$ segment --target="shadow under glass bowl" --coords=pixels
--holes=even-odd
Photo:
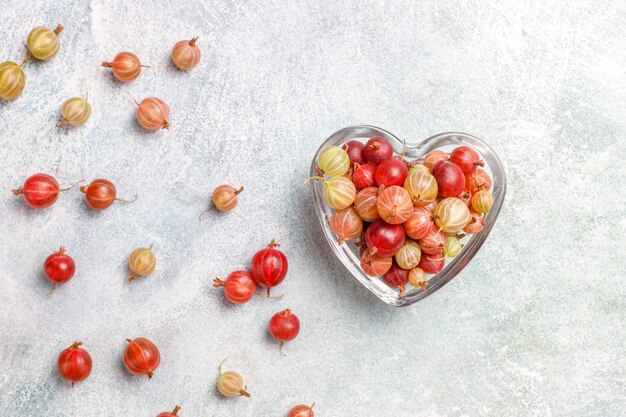
[[[494,200],[493,208],[485,215],[485,225],[482,231],[463,240],[464,246],[460,254],[455,258],[446,258],[446,266],[438,274],[429,276],[426,290],[408,288],[401,296],[398,289],[388,286],[381,278],[369,276],[363,272],[360,266],[359,249],[352,243],[339,244],[336,236],[331,230],[328,222],[334,211],[325,201],[322,194],[323,183],[316,181],[310,181],[316,213],[327,241],[335,254],[358,281],[388,305],[399,307],[411,305],[431,295],[450,281],[467,265],[476,254],[488,236],[496,221],[504,201],[506,190],[506,177],[501,163],[494,151],[485,143],[476,137],[464,133],[451,132],[434,135],[418,144],[406,143],[405,158],[412,162],[423,159],[424,154],[436,149],[449,152],[457,146],[466,145],[476,150],[485,164],[483,168],[491,176],[493,184],[491,190]],[[323,142],[313,158],[309,176],[315,176],[318,156],[324,148],[335,145],[340,146],[351,140],[358,140],[364,142],[376,136],[380,136],[388,140],[396,154],[402,154],[405,146],[404,142],[386,130],[373,126],[362,125],[343,128],[336,132]]]

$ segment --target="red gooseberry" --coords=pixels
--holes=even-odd
[[[137,375],[147,374],[149,380],[152,377],[154,372],[158,367],[160,363],[160,354],[158,349],[149,339],[139,337],[132,340],[130,339],[126,339],[129,344],[127,346],[124,353],[124,362],[125,366],[130,373]]]
[[[432,274],[436,274],[444,268],[445,264],[445,256],[442,248],[441,252],[433,254],[428,254],[424,252],[418,264],[418,268],[422,269],[425,273]]]
[[[74,342],[72,345],[64,350],[59,354],[57,363],[59,374],[66,380],[72,382],[72,384],[85,380],[90,375],[92,368],[92,361],[91,357],[87,351],[81,348],[82,342]]]
[[[382,219],[388,223],[393,224],[400,224],[405,222],[410,217],[413,212],[413,204],[410,194],[403,187],[394,185],[388,188],[384,188],[379,192],[377,200],[377,210]]]
[[[363,165],[354,164],[354,169],[353,173],[352,180],[355,186],[359,189],[364,189],[368,187],[372,187],[376,185],[375,177],[374,177],[376,169],[374,165],[368,163]]]
[[[492,181],[488,173],[481,169],[477,169],[475,172],[465,175],[466,183],[465,189],[470,192],[473,193],[481,189],[489,191],[492,186]]]
[[[361,262],[360,264],[363,271],[368,275],[376,277],[383,276],[391,267],[393,259],[391,256],[381,256],[374,254],[372,254],[370,249],[365,249],[361,257]]]
[[[372,222],[380,219],[380,215],[378,211],[377,204],[379,189],[375,187],[368,187],[358,192],[354,201],[354,206],[361,219],[366,222]]]
[[[136,120],[140,126],[147,130],[154,131],[161,129],[169,129],[170,125],[168,120],[170,113],[169,106],[161,99],[154,97],[149,97],[139,102],[135,98],[131,96],[132,99],[138,107],[136,114]]]
[[[422,239],[434,233],[435,229],[435,225],[431,211],[425,207],[414,207],[411,215],[403,225],[406,233],[411,239]]]
[[[464,232],[470,234],[475,234],[481,232],[484,227],[484,217],[482,213],[479,213],[473,210],[470,210],[470,218],[468,222],[463,229]]]
[[[439,195],[445,197],[455,197],[461,194],[465,187],[465,176],[459,167],[455,164],[447,160],[442,160],[434,164],[432,171],[432,174],[437,181]]]
[[[35,174],[26,179],[24,183],[21,187],[12,190],[13,194],[17,196],[23,195],[25,201],[31,208],[45,208],[50,206],[56,202],[59,192],[69,191],[75,184],[65,189],[60,189],[57,181],[52,176],[45,174]]]
[[[402,246],[405,240],[405,234],[403,226],[400,224],[389,224],[381,220],[377,220],[369,226],[365,234],[365,240],[371,253],[380,256],[393,256]]]
[[[467,146],[461,146],[456,148],[451,152],[450,157],[450,161],[456,164],[461,170],[465,174],[471,173],[475,171],[478,166],[484,166],[484,164],[481,160],[477,152],[473,149]]]
[[[433,166],[438,162],[442,160],[446,160],[448,159],[448,155],[444,152],[440,150],[434,150],[427,153],[424,158],[423,165],[427,167],[429,171],[431,171],[432,173]]]
[[[53,284],[53,288],[57,285],[63,284],[71,280],[75,273],[75,263],[73,259],[65,253],[66,249],[62,247],[56,252],[47,257],[44,264],[44,273],[48,280],[50,280]]]
[[[113,76],[119,81],[124,82],[128,82],[134,80],[140,75],[142,67],[150,67],[146,65],[142,65],[138,57],[134,54],[130,52],[122,52],[117,54],[112,62],[103,62],[100,66],[112,69]]]
[[[388,272],[383,275],[383,279],[390,287],[398,288],[401,296],[405,293],[405,286],[408,281],[408,275],[409,271],[401,268],[398,264],[394,261],[391,267]]]
[[[365,160],[374,164],[377,165],[386,160],[391,158],[393,154],[393,149],[389,142],[380,136],[376,136],[368,141],[365,145],[363,149],[362,154]]]
[[[300,322],[298,318],[289,308],[275,314],[270,320],[269,329],[271,336],[276,340],[280,342],[281,350],[285,342],[290,341],[296,338],[300,330]]]
[[[103,210],[107,208],[115,201],[123,203],[130,203],[136,200],[137,196],[136,196],[131,200],[120,199],[116,197],[116,187],[111,181],[104,179],[96,179],[87,186],[81,186],[79,190],[85,194],[85,199],[88,206],[95,210]]]
[[[286,256],[280,251],[275,248],[281,246],[273,239],[267,247],[257,252],[252,259],[250,268],[251,276],[258,285],[267,289],[267,295],[270,296],[270,289],[283,281],[288,271],[288,262]]]
[[[408,174],[408,169],[406,163],[397,158],[392,158],[381,162],[375,171],[375,178],[377,185],[384,185],[385,187],[398,186],[403,186],[403,185]]]
[[[349,241],[361,236],[363,229],[363,222],[361,218],[353,207],[349,207],[334,212],[330,219],[330,228],[338,237],[338,241],[339,245],[343,244],[345,241]]]
[[[156,417],[176,417],[178,416],[178,412],[181,408],[181,407],[177,405],[173,410],[172,412],[165,412],[161,413]]]
[[[305,404],[300,404],[293,407],[290,411],[288,417],[314,417],[314,413],[313,408],[315,404],[316,403],[314,403],[309,406]]]
[[[235,304],[243,304],[249,301],[255,295],[256,289],[256,285],[249,273],[246,271],[238,270],[229,274],[225,281],[218,278],[215,278],[212,285],[217,288],[222,287],[224,288],[224,294],[229,301]]]
[[[424,253],[429,254],[435,254],[440,253],[443,249],[445,245],[447,238],[447,234],[442,231],[438,231],[424,238],[419,239],[418,243]]]
[[[363,164],[364,160],[363,158],[362,151],[365,145],[359,141],[354,140],[345,143],[342,147],[347,153],[349,157],[351,166],[354,166],[354,164]]]

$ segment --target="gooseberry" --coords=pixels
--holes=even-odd
[[[4,100],[12,100],[18,97],[22,92],[25,86],[26,78],[21,66],[11,61],[0,63],[0,98]]]
[[[436,254],[441,252],[444,248],[447,238],[447,234],[441,231],[439,231],[419,240],[418,243],[424,253],[429,254]]]
[[[465,175],[466,183],[466,190],[472,193],[476,192],[480,189],[484,189],[488,191],[491,189],[492,183],[491,179],[488,173],[481,169],[477,169],[475,172]]]
[[[56,126],[61,127],[67,124],[74,126],[81,126],[88,120],[91,114],[91,107],[88,101],[88,98],[74,97],[64,101],[61,109],[62,119]]]
[[[134,54],[130,52],[122,52],[117,54],[112,62],[103,62],[100,66],[112,69],[113,76],[119,81],[124,82],[128,82],[134,80],[140,75],[142,67],[150,67],[146,65],[142,65],[138,57]]]
[[[434,150],[427,153],[424,158],[423,165],[427,167],[430,172],[432,172],[434,165],[438,162],[442,160],[448,160],[448,155],[444,152],[440,150]]]
[[[229,301],[235,304],[243,304],[252,299],[256,291],[256,285],[248,271],[238,270],[229,274],[225,281],[218,278],[215,278],[212,285],[217,288],[222,287],[224,288],[224,294]]]
[[[163,128],[168,130],[170,126],[168,120],[170,112],[169,107],[163,100],[155,97],[150,97],[143,100],[140,103],[131,96],[131,97],[138,106],[136,114],[136,118],[139,125],[148,130],[155,131]]]
[[[432,214],[426,207],[414,207],[411,215],[403,225],[406,233],[411,239],[421,239],[432,234],[435,230],[435,227]]]
[[[56,202],[59,193],[62,192],[67,191],[74,187],[76,184],[64,189],[60,189],[57,181],[52,176],[45,174],[35,174],[25,180],[24,184],[20,187],[12,190],[13,194],[17,196],[23,195],[25,201],[31,208],[45,208],[50,206]]]
[[[393,256],[402,246],[405,240],[405,236],[404,229],[401,224],[389,224],[382,220],[377,220],[369,226],[365,234],[365,240],[371,253],[380,256]]]
[[[440,252],[432,254],[423,253],[419,263],[418,268],[422,269],[425,273],[432,274],[436,274],[444,268],[445,264],[445,256],[442,249]]]
[[[404,244],[396,253],[394,257],[397,264],[402,268],[408,270],[415,268],[419,262],[421,255],[421,248],[416,242],[407,240]]]
[[[330,229],[338,236],[340,246],[345,241],[349,241],[357,238],[362,234],[363,226],[363,222],[361,218],[353,207],[349,207],[334,212],[330,219]]]
[[[366,249],[362,255],[360,264],[363,271],[368,275],[376,277],[383,276],[391,267],[393,260],[392,256],[380,256],[376,254],[372,254],[372,252],[370,249]]]
[[[304,404],[300,404],[293,407],[290,411],[288,417],[314,417],[313,406],[314,408],[315,403],[314,403],[309,406]]]
[[[408,281],[408,271],[402,268],[394,261],[391,267],[388,272],[383,275],[383,279],[390,287],[398,288],[401,296],[405,293],[405,286]]]
[[[300,322],[298,318],[289,308],[275,314],[271,319],[269,325],[269,330],[272,337],[280,343],[281,353],[285,342],[291,341],[296,338],[300,330]]]
[[[157,417],[177,417],[178,414],[177,414],[181,407],[177,405],[172,412],[164,412],[158,415]]]
[[[267,295],[270,296],[270,289],[283,281],[288,271],[288,262],[286,256],[275,247],[281,246],[273,239],[267,247],[257,252],[252,259],[250,269],[251,275],[256,284],[267,289]]]
[[[418,164],[411,164],[409,169],[409,173],[413,170],[418,171],[422,171],[430,174],[430,169],[424,165],[420,163],[416,163]]]
[[[215,208],[222,212],[226,212],[230,211],[235,208],[238,202],[238,195],[244,191],[244,187],[243,186],[237,189],[229,185],[224,184],[219,186],[215,188],[212,194],[212,203]],[[201,219],[202,215],[212,209],[212,206],[210,206],[200,214],[199,218]]]
[[[128,263],[131,275],[128,279],[130,283],[140,276],[147,276],[153,273],[156,267],[156,256],[152,250],[153,244],[146,248],[142,247],[136,248],[130,255]]]
[[[329,179],[325,179],[324,177],[319,176],[310,178],[307,181],[314,179],[317,180],[322,181],[324,186],[322,193],[327,203],[333,208],[337,210],[345,208],[353,204],[356,194],[356,187],[350,179],[342,176],[333,177]]]
[[[376,170],[375,166],[369,163],[362,165],[355,163],[354,166],[354,171],[352,176],[352,180],[357,189],[364,189],[368,187],[375,187],[376,183],[374,175]]]
[[[411,198],[409,194],[404,188],[395,185],[388,188],[384,188],[379,192],[377,200],[377,209],[382,219],[391,224],[400,224],[405,222],[410,217],[413,212],[413,206]]]
[[[358,214],[364,222],[372,222],[380,219],[380,215],[378,211],[377,204],[379,189],[375,187],[367,187],[358,192],[354,201],[354,206]]]
[[[365,145],[361,141],[353,140],[345,143],[342,147],[349,155],[351,165],[354,166],[355,163],[361,165],[364,163],[363,154],[362,156],[362,151]]]
[[[141,337],[140,338],[130,339],[126,339],[129,344],[127,346],[124,353],[124,362],[125,366],[130,373],[137,375],[147,374],[149,380],[152,377],[154,372],[158,367],[160,363],[160,353],[156,346],[148,339]]]
[[[347,152],[339,146],[329,146],[322,151],[318,157],[318,165],[322,172],[324,174],[330,177],[342,176],[350,169],[350,158]]]
[[[223,365],[226,359],[220,364],[219,370],[220,374],[216,384],[218,390],[223,396],[228,397],[242,396],[249,397],[251,396],[247,391],[248,387],[244,385],[243,377],[238,373],[234,371],[223,371]]]
[[[385,160],[390,159],[393,154],[393,148],[387,140],[380,136],[376,136],[368,141],[363,147],[362,154],[365,160],[374,164],[374,165],[378,165]]]
[[[44,264],[44,273],[47,279],[53,283],[53,286],[64,284],[73,278],[76,266],[74,261],[70,256],[66,255],[66,249],[62,247],[56,252],[48,256]]]
[[[472,196],[471,201],[472,208],[476,211],[480,213],[485,213],[492,209],[493,203],[493,197],[488,191],[484,190],[479,190]]]
[[[415,267],[409,271],[408,278],[408,282],[415,288],[421,288],[425,292],[427,285],[427,281],[426,274],[420,267]]]
[[[436,200],[438,192],[438,186],[435,177],[428,172],[420,169],[411,169],[408,174],[404,182],[404,187],[410,195],[414,204],[420,206],[424,206]]]
[[[180,69],[187,70],[194,68],[199,62],[201,58],[201,52],[196,43],[198,37],[195,37],[190,40],[183,40],[176,43],[173,48],[171,53],[171,57],[176,66]]]
[[[438,195],[445,197],[456,197],[465,189],[465,176],[459,167],[455,164],[447,160],[442,160],[433,165],[432,174],[437,181],[438,191]]]
[[[470,210],[470,218],[468,222],[464,228],[463,227],[463,231],[469,234],[475,234],[481,232],[484,227],[484,218],[483,214]]]
[[[83,343],[77,341],[60,353],[58,357],[57,364],[58,370],[61,377],[68,381],[72,382],[72,386],[76,383],[84,380],[90,375],[92,368],[92,361],[91,357],[87,351],[80,347]]]
[[[399,159],[393,158],[382,161],[375,171],[375,178],[377,185],[384,185],[385,187],[398,186],[403,186],[408,174],[408,169],[405,163]]]
[[[132,200],[121,199],[116,197],[116,187],[111,181],[104,179],[96,179],[87,186],[81,186],[79,190],[85,194],[85,201],[89,207],[95,210],[103,210],[109,207],[115,201],[123,203],[130,203],[135,201],[137,197],[136,195]]]
[[[54,31],[44,27],[39,27],[35,28],[29,33],[26,44],[31,56],[39,60],[46,61],[54,57],[57,53],[60,47],[60,43],[57,35],[64,29],[62,25],[58,24]]]
[[[433,217],[437,226],[446,233],[455,233],[464,228],[470,218],[470,211],[466,204],[458,198],[454,197],[450,197],[442,200],[438,203],[433,212]]]
[[[481,160],[477,152],[473,149],[467,146],[461,146],[456,148],[451,152],[450,157],[450,161],[458,165],[463,173],[466,174],[474,172],[478,166],[484,166],[484,164]]]
[[[450,257],[455,257],[459,255],[463,247],[455,236],[448,236],[447,240],[444,246],[444,252],[445,256]]]

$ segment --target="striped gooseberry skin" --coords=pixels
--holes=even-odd
[[[470,219],[467,224],[463,229],[464,232],[470,234],[475,234],[481,232],[484,227],[484,217],[482,213],[476,212],[472,210],[470,212]]]
[[[392,187],[382,189],[378,194],[377,203],[377,208],[379,213],[383,220],[390,224],[402,224],[410,217],[413,212],[413,206],[411,198],[408,192],[403,188],[399,186],[390,186]]]
[[[288,417],[314,417],[314,413],[313,409],[314,405],[309,406],[305,404],[301,404],[294,406],[290,411]]]
[[[116,189],[114,185],[111,181],[104,179],[96,179],[87,186],[83,186],[79,188],[85,195],[85,201],[90,208],[97,210],[103,210],[109,207],[116,200]]]
[[[486,190],[480,190],[473,194],[471,198],[471,202],[472,208],[476,211],[480,213],[485,213],[491,210],[494,201],[492,195]]]
[[[333,208],[337,210],[343,209],[349,206],[354,202],[356,195],[356,188],[350,179],[342,176],[329,178],[328,180],[321,178],[324,184],[323,195],[327,203]]]
[[[376,167],[373,165],[368,163],[361,165],[355,162],[354,166],[354,170],[352,180],[357,189],[364,189],[368,187],[375,187],[376,183],[374,175],[375,175]]]
[[[356,210],[352,207],[347,207],[347,208],[335,211],[331,217],[330,222],[330,229],[338,236],[340,246],[345,241],[349,241],[361,236],[363,229],[363,222]]]
[[[125,366],[130,373],[137,375],[141,375],[146,374],[150,380],[154,372],[158,367],[160,363],[160,353],[157,347],[148,339],[141,337],[132,340],[130,339],[126,339],[129,344],[127,346],[124,353],[124,362]]]
[[[60,47],[60,43],[57,35],[63,30],[63,26],[59,24],[54,31],[44,27],[36,27],[30,32],[27,38],[27,47],[31,56],[39,60],[46,61],[52,59],[58,52]]]
[[[413,239],[421,239],[434,233],[435,229],[435,225],[433,220],[432,213],[426,207],[414,207],[412,214],[403,225],[407,236]]]
[[[381,218],[377,207],[377,203],[379,188],[375,187],[367,187],[358,192],[355,199],[354,204],[356,211],[363,221],[372,222]]]
[[[269,296],[271,288],[281,283],[284,279],[288,271],[288,261],[285,255],[281,251],[275,248],[280,245],[273,239],[270,244],[265,248],[257,252],[252,259],[250,267],[250,272],[253,279],[258,285],[267,289],[267,295]]]
[[[129,268],[131,272],[131,276],[127,279],[130,283],[140,276],[147,276],[153,273],[157,264],[156,257],[152,249],[152,244],[148,248],[143,247],[135,249],[131,254],[128,261]]]
[[[436,224],[442,230],[447,233],[453,234],[463,229],[470,219],[470,211],[465,202],[458,198],[454,197],[449,197],[440,201],[435,208],[433,212],[433,216]]]
[[[387,223],[382,220],[379,220],[372,223],[367,229],[365,235],[365,239],[367,246],[371,251],[371,252],[380,256],[392,256],[401,248],[405,240],[404,228],[399,224],[391,224]]]
[[[100,65],[104,67],[111,68],[114,77],[121,82],[128,82],[135,79],[140,75],[142,66],[138,57],[134,54],[130,52],[122,52],[117,54],[112,62],[104,62]]]
[[[430,172],[432,172],[434,164],[442,160],[448,160],[448,155],[444,152],[440,150],[434,150],[429,152],[425,155],[424,160],[422,164],[427,167]]]
[[[81,126],[88,120],[91,114],[91,107],[88,101],[79,97],[75,97],[69,99],[64,102],[61,109],[62,119],[57,125],[57,127],[61,127],[67,124],[74,126]]]
[[[318,166],[326,176],[331,177],[342,176],[350,169],[350,159],[348,154],[345,150],[338,146],[329,146],[322,151],[318,157]]]
[[[430,255],[440,253],[443,251],[447,238],[447,234],[442,231],[439,231],[419,240],[418,242],[423,252]]]
[[[420,288],[424,291],[427,285],[426,273],[419,267],[415,267],[409,271],[408,278],[409,284],[415,288]]]
[[[396,262],[400,267],[404,269],[409,270],[416,267],[421,257],[421,248],[416,242],[412,241],[405,241],[404,245],[398,250],[394,256]]]
[[[362,154],[363,149],[365,145],[364,143],[357,140],[352,140],[354,141],[349,141],[342,146],[342,147],[348,154],[352,165],[356,164],[363,165],[365,161]]]
[[[391,267],[393,260],[393,256],[381,256],[376,254],[372,254],[372,252],[370,249],[366,249],[361,258],[360,264],[362,269],[366,274],[371,276],[378,277],[383,276]]]
[[[148,130],[155,131],[162,128],[169,129],[169,124],[168,120],[170,113],[169,106],[161,99],[154,97],[150,97],[141,101],[138,106],[136,116],[137,121],[139,125]]]
[[[432,254],[423,253],[419,263],[418,268],[422,269],[425,273],[430,274],[436,274],[444,268],[445,264],[445,256],[442,249],[440,252]]]
[[[179,410],[180,412],[181,407],[177,405],[173,410],[172,412],[164,412],[158,415],[157,417],[177,417],[178,413]]]
[[[390,287],[398,288],[401,296],[405,293],[405,286],[408,281],[408,270],[401,268],[398,264],[394,262],[388,272],[383,275],[383,279],[387,285],[392,286]]]
[[[18,97],[22,92],[25,86],[26,80],[25,74],[19,65],[10,61],[0,63],[0,98],[4,100],[12,100]]]
[[[475,172],[465,175],[466,185],[464,189],[472,193],[474,193],[481,189],[490,190],[492,186],[492,182],[491,178],[487,172],[481,169],[477,169]]]
[[[171,54],[172,60],[179,69],[186,70],[192,69],[200,62],[201,56],[201,52],[196,43],[198,36],[190,40],[183,40],[176,43],[173,48]]]
[[[229,301],[235,304],[243,304],[252,299],[256,291],[256,285],[250,274],[246,271],[242,270],[238,270],[229,274],[225,281],[220,280],[219,278],[215,278],[214,281],[213,286],[217,288],[220,287],[224,287],[224,294]]]
[[[90,375],[92,368],[92,361],[91,357],[87,351],[81,348],[82,342],[74,342],[71,346],[61,352],[58,357],[57,365],[60,376],[73,384],[85,380]]]
[[[52,177],[46,174],[35,174],[25,180],[23,186],[17,189],[13,190],[15,196],[23,195],[25,201],[31,208],[45,208],[50,206],[55,203],[58,198],[59,190],[58,182]]]
[[[238,195],[245,190],[243,186],[237,189],[229,185],[226,184],[216,187],[212,194],[212,201],[214,205],[219,211],[223,212],[227,212],[235,208],[238,203]]]
[[[420,206],[425,206],[432,202],[437,198],[438,190],[437,182],[434,176],[427,172],[421,169],[411,169],[404,182],[404,187],[410,195],[414,204]]]
[[[477,152],[473,149],[467,146],[461,146],[454,149],[450,154],[450,161],[454,163],[459,166],[464,174],[472,173],[476,170],[478,166],[484,166],[484,164],[481,160]]]

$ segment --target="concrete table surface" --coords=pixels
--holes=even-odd
[[[180,405],[180,416],[285,416],[293,404],[316,401],[317,416],[626,416],[625,162],[626,158],[626,2],[461,1],[386,2],[300,1],[89,1],[53,0],[22,2],[3,0],[0,9],[1,60],[22,61],[26,36],[34,26],[64,24],[61,53],[50,62],[26,64],[27,86],[19,100],[0,103],[0,411],[1,416],[115,416],[151,417]],[[313,153],[324,138],[344,126],[367,123],[383,127],[412,142],[448,130],[468,132],[487,141],[501,157],[508,174],[508,196],[498,222],[480,253],[452,283],[425,301],[405,310],[388,307],[369,294],[331,254],[315,219],[309,188],[303,185]],[[276,291],[287,294],[279,301],[256,299],[244,306],[230,306],[210,280],[247,266],[253,254],[275,236],[290,260],[289,276]],[[63,184],[103,177],[115,182],[120,196],[140,195],[136,203],[97,213],[87,209],[78,190],[64,193],[52,208],[34,212],[9,192],[37,171],[53,174]],[[126,337],[146,336],[158,344],[163,359],[152,380],[127,374],[121,362]],[[56,355],[75,340],[83,340],[95,363],[90,379],[73,387],[56,376]],[[135,106],[126,93],[139,98],[158,96],[171,105],[171,130],[148,134],[135,124]],[[44,258],[63,244],[79,265],[76,277],[53,294],[41,271]],[[290,306],[302,320],[302,332],[281,357],[266,328],[272,313]],[[154,66],[129,85],[116,82],[100,63],[125,50],[134,51],[144,63]],[[82,128],[56,129],[61,102],[84,93],[86,85],[93,108],[91,120]],[[246,186],[236,210],[228,215],[209,213],[201,223],[196,218],[220,183]],[[228,355],[227,368],[241,371],[253,397],[223,400],[214,388],[219,362]],[[128,284],[126,260],[133,248],[153,243],[159,264],[154,276]],[[200,35],[201,65],[190,73],[176,70],[168,57],[174,42]]]

